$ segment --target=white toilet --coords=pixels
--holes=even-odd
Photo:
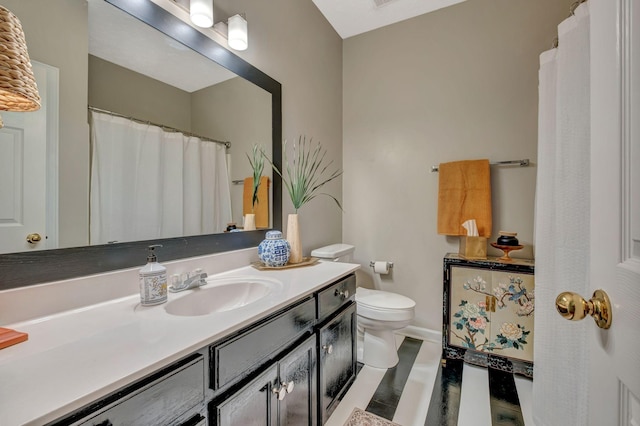
[[[358,360],[369,366],[379,368],[392,368],[398,363],[397,349],[393,332],[409,325],[414,317],[415,302],[411,299],[402,295],[384,291],[367,289],[358,287],[356,291],[358,334]],[[354,246],[345,244],[335,244],[313,250],[311,256],[331,261],[344,262],[351,262]]]

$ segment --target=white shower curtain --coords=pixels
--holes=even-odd
[[[231,201],[224,146],[174,132],[167,132],[158,127],[139,123],[119,117],[91,111],[91,143],[92,153],[90,199],[90,244],[102,244],[115,241],[119,242],[222,232],[231,220]]]
[[[586,346],[588,323],[572,323],[561,318],[555,310],[555,299],[562,291],[573,291],[585,296],[589,287],[589,241],[590,129],[590,61],[589,12],[588,3],[583,3],[573,15],[558,26],[559,47],[540,55],[539,93],[538,170],[536,192],[535,236],[536,246],[536,301],[533,400],[534,422],[539,426],[587,424],[587,377],[588,360],[581,353]]]

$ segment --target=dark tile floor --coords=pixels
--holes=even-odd
[[[357,379],[327,423],[330,426],[342,426],[356,406],[380,417],[404,426],[521,426],[532,425],[530,408],[531,380],[500,371],[467,365],[459,360],[440,360],[440,342],[425,341],[409,337],[398,336],[398,353],[400,360],[396,367],[384,370],[361,366]]]

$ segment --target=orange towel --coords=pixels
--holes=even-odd
[[[243,216],[254,212],[256,228],[269,228],[269,191],[270,179],[266,176],[261,176],[258,191],[258,200],[252,212],[253,181],[253,177],[244,178],[243,201]]]
[[[461,226],[466,220],[475,219],[478,229],[479,236],[491,237],[492,227],[491,191],[489,160],[469,160],[439,164],[438,221],[437,225],[438,233],[446,235],[466,235],[466,230]]]

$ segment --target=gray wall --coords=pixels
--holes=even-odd
[[[499,230],[514,231],[527,247],[513,256],[532,257],[537,143],[538,55],[551,47],[559,23],[568,16],[570,0],[470,0],[447,8],[344,40],[344,203],[343,238],[356,246],[356,259],[364,266],[359,278],[365,285],[405,294],[417,302],[415,325],[439,330],[442,322],[442,259],[446,252],[458,252],[458,238],[438,235],[436,230],[438,174],[430,172],[431,166],[450,161],[481,158],[495,160],[530,158],[534,166],[528,168],[492,167],[493,242]],[[394,274],[387,276],[373,275],[367,263],[375,259],[395,261]],[[490,246],[490,254],[501,254]]]
[[[328,151],[327,157],[341,168],[342,160],[342,40],[311,1],[287,0],[258,1],[253,0],[220,0],[214,4],[228,15],[245,12],[249,30],[249,50],[236,53],[281,83],[283,98],[283,138],[291,142],[300,135],[305,135],[321,142]],[[317,197],[299,211],[300,231],[304,254],[308,255],[313,248],[341,241],[342,237],[342,213],[329,197]],[[326,187],[326,191],[342,200],[342,180],[338,179]],[[294,211],[287,193],[283,190],[283,223],[286,228],[288,214]]]
[[[91,55],[89,55],[89,86],[88,99],[91,106],[164,125],[186,131],[191,131],[191,94],[185,91]]]

